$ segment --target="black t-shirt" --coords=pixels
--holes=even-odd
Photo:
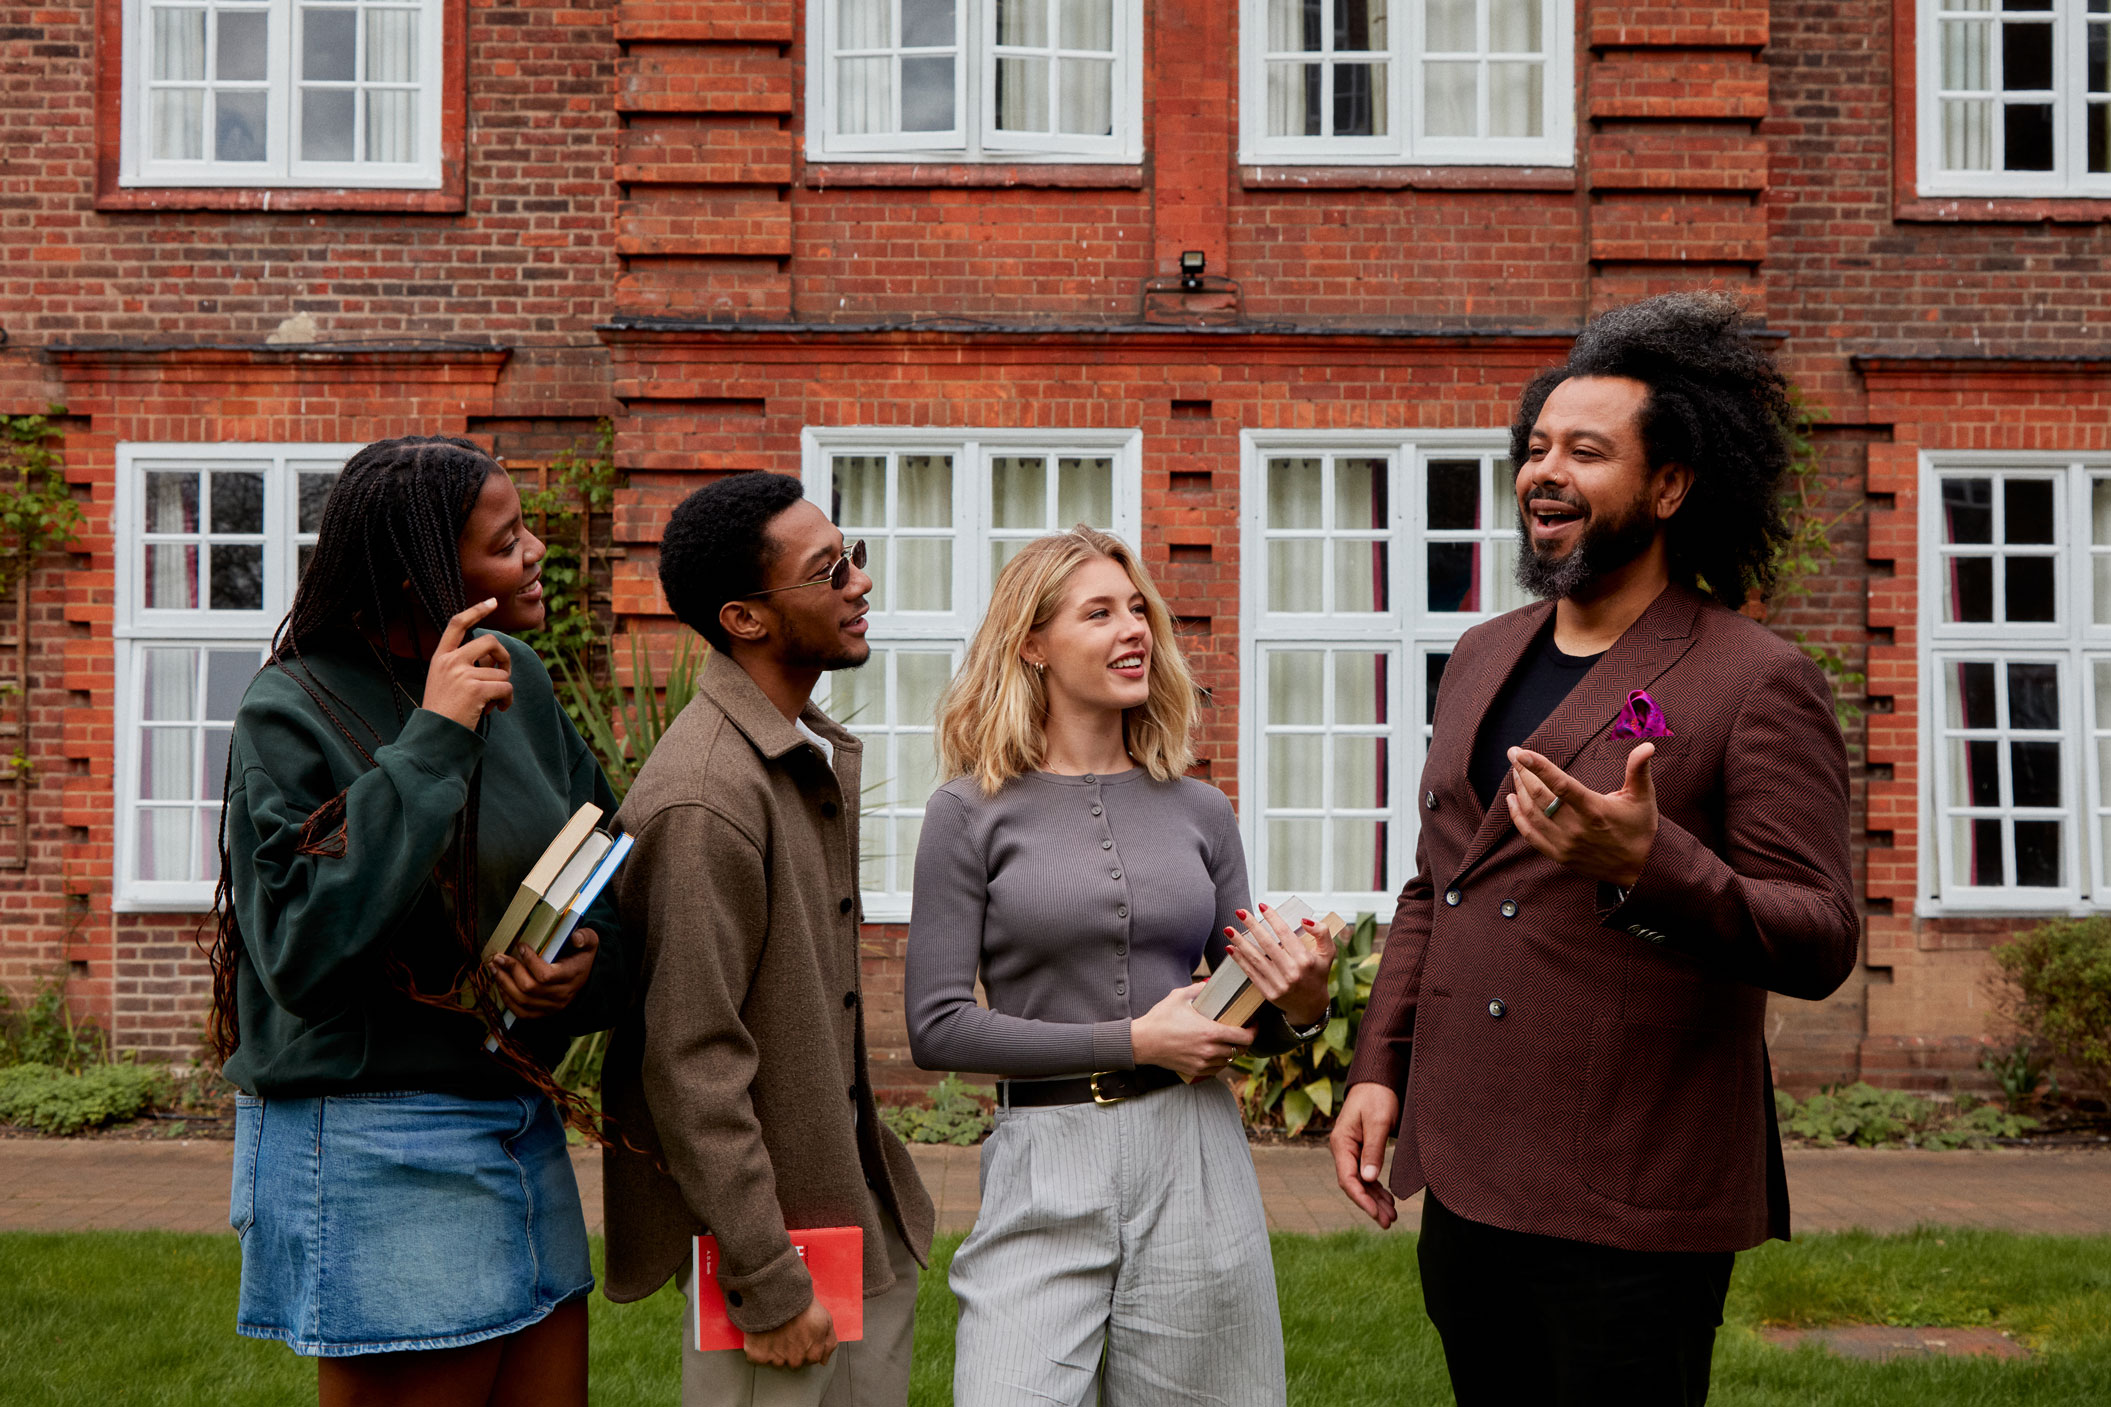
[[[1493,801],[1509,768],[1508,750],[1523,743],[1547,718],[1604,655],[1572,656],[1561,652],[1554,642],[1551,618],[1485,715],[1469,764],[1469,780],[1484,807]]]

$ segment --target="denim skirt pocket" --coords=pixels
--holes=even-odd
[[[255,1221],[257,1166],[264,1114],[264,1100],[254,1096],[237,1094],[236,1101],[234,1156],[231,1181],[229,1224],[239,1237],[247,1233]]]

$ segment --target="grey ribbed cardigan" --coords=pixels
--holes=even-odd
[[[988,798],[970,778],[956,778],[931,795],[919,843],[905,980],[905,1001],[913,1058],[923,1067],[1035,1079],[1133,1067],[1129,1025],[1175,988],[1187,985],[1205,955],[1212,967],[1225,958],[1223,929],[1250,900],[1238,824],[1228,799],[1214,787],[1188,778],[1162,783],[1135,769],[1115,776],[1024,774]],[[1285,1049],[1289,1036],[1273,1007],[1266,1007],[1256,1047]],[[974,998],[978,968],[990,1005],[984,1010]]]

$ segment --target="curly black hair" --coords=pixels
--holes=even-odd
[[[674,509],[660,542],[659,576],[664,593],[676,618],[702,635],[714,649],[724,651],[731,642],[717,619],[723,605],[760,589],[779,549],[766,530],[769,523],[804,497],[799,478],[760,469],[732,474],[691,493]]]
[[[1667,528],[1666,548],[1673,579],[1699,583],[1733,609],[1754,592],[1764,599],[1775,582],[1778,553],[1793,531],[1783,508],[1781,489],[1792,458],[1797,418],[1786,379],[1750,334],[1742,305],[1726,294],[1675,292],[1609,311],[1593,320],[1576,340],[1566,363],[1535,376],[1521,396],[1510,434],[1512,464],[1527,465],[1531,431],[1550,393],[1569,377],[1625,377],[1644,383],[1651,393],[1639,416],[1644,446],[1650,468],[1677,461],[1692,470],[1695,483]]]

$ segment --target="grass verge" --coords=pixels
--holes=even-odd
[[[1713,1402],[1741,1407],[2007,1407],[2076,1407],[2105,1401],[2111,1377],[2111,1238],[2022,1237],[1993,1232],[1925,1230],[1901,1236],[1817,1235],[1741,1255],[1716,1356]],[[239,1268],[236,1244],[225,1236],[115,1233],[0,1234],[0,1401],[31,1407],[276,1407],[313,1399],[314,1366],[277,1345],[241,1339],[231,1331]],[[1439,1341],[1422,1316],[1412,1237],[1353,1233],[1325,1238],[1278,1236],[1273,1246],[1287,1342],[1291,1402],[1299,1407],[1385,1407],[1449,1400]],[[1813,1325],[1840,1322],[1987,1324],[2011,1331],[2037,1351],[2032,1361],[1922,1360],[1875,1364],[1841,1362],[1813,1349],[1782,1353],[1757,1338],[1761,1323]],[[637,1305],[592,1304],[593,1401],[609,1407],[672,1403],[677,1399],[680,1298],[670,1289]],[[958,1238],[946,1239],[920,1287],[913,1405],[935,1407],[949,1402],[954,1306],[942,1276]]]

